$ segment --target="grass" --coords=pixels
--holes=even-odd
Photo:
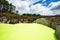
[[[0,23],[0,40],[56,40],[55,35],[54,36],[55,31],[52,29],[46,26],[40,24],[32,23],[28,23],[30,24],[26,23],[14,24],[6,24]]]

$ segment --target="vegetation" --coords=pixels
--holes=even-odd
[[[59,25],[60,25],[60,15],[56,15],[55,17],[51,16],[52,17],[46,16],[42,16],[39,14],[35,14],[31,13],[33,14],[25,13],[21,15],[18,14],[18,10],[16,10],[16,7],[10,3],[7,2],[9,1],[4,0],[0,0],[0,22],[12,24],[19,23],[19,22],[24,23],[24,22],[27,23],[34,23],[32,22],[42,24],[50,27],[56,30],[56,35],[58,38],[58,40],[60,40],[60,26],[56,26]]]
[[[58,39],[59,40],[60,40],[60,25],[56,27],[56,31],[55,32],[56,36]]]
[[[18,14],[18,10],[16,10],[16,7],[10,3],[8,3],[8,1],[5,0],[0,0],[0,19],[1,19],[1,17],[6,17],[7,21],[10,20],[14,21],[14,19],[18,19],[17,22],[14,22],[14,23],[17,23],[18,21],[21,21],[23,24],[25,21],[26,23],[32,23],[34,21],[35,23],[39,23],[44,25],[50,26],[51,28],[56,29],[56,27],[57,25],[60,25],[60,17],[59,16],[53,17],[53,16],[49,17],[49,16],[41,16],[40,14],[31,13],[31,14],[30,13],[25,13],[21,15]],[[13,22],[10,22],[10,23],[13,23]],[[41,19],[42,17],[43,19]],[[39,18],[40,18],[40,19]],[[21,21],[22,20],[22,21]],[[1,21],[0,21],[1,22]]]
[[[23,12],[22,16],[42,16],[39,14],[30,14],[26,13],[28,14],[24,13]]]
[[[34,23],[37,23],[42,24],[48,26],[50,26],[50,22],[46,19],[44,18],[40,18],[34,21]]]
[[[0,0],[0,12],[8,12],[12,13],[13,11],[13,14],[16,10],[15,9],[16,7],[10,3],[9,5],[8,1],[4,0]]]

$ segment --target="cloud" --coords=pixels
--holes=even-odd
[[[49,15],[47,16],[56,15],[60,15],[60,1],[56,2],[51,2],[48,7],[43,6],[40,4],[35,5],[31,8],[33,8],[32,11],[34,9],[35,12],[40,14],[43,15]]]
[[[23,1],[19,1],[19,3],[15,2],[20,5],[17,6],[17,9],[20,11],[18,12],[25,13],[30,11],[29,5],[31,4],[29,2]]]
[[[6,0],[10,2],[8,3],[14,3],[12,4],[19,3],[19,5],[21,1],[28,2],[31,4],[35,3],[36,2],[41,0],[12,0],[14,1],[10,0]]]
[[[35,4],[37,5],[32,5],[30,9],[33,10],[35,10],[31,12],[34,12],[35,11],[36,13],[40,11],[46,10],[47,9],[40,4]],[[44,8],[44,9],[43,10],[43,8]]]
[[[16,0],[11,1],[13,0],[7,0],[10,2],[8,3],[12,3],[15,7],[16,5],[16,9],[19,10],[19,13],[26,13],[30,11],[29,4],[30,6],[30,2],[26,1]]]
[[[56,6],[50,9],[53,10],[60,10],[60,5],[59,5],[57,6]]]
[[[54,14],[59,15],[60,15],[60,1],[56,2],[53,2],[49,5],[51,5],[50,9]]]
[[[52,11],[48,10],[50,9],[46,7],[41,4],[35,4],[37,5],[32,5],[31,7],[31,11],[32,13],[36,13],[42,15],[49,16],[54,15]]]
[[[56,15],[58,13],[55,13],[55,10],[58,9],[60,8],[60,7],[58,8],[57,9],[58,4],[59,6],[60,4],[59,0],[58,2],[52,2],[48,5],[51,6],[49,8],[45,6],[44,6],[41,4],[36,4],[34,5],[32,4],[38,1],[41,1],[39,0],[15,0],[11,1],[13,0],[8,0],[9,2],[10,3],[11,3],[16,6],[16,9],[20,11],[19,12],[20,14],[27,13],[34,13],[42,15],[46,15],[51,16],[52,15]],[[42,1],[47,1],[45,0],[44,0]],[[31,6],[31,7],[28,6],[32,5]],[[54,10],[50,10],[53,9],[54,9]],[[59,12],[58,10],[57,12]]]
[[[45,1],[47,0],[42,0]]]
[[[60,10],[52,10],[52,12],[56,15],[60,15]]]
[[[51,9],[55,8],[60,5],[60,1],[56,2],[51,2],[50,5],[51,5],[50,9]]]

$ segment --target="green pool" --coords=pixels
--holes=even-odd
[[[46,26],[40,24],[32,23],[28,23],[30,24],[26,23],[14,24],[6,24],[0,23],[0,40],[56,40],[55,35],[54,36],[55,31],[52,29]]]

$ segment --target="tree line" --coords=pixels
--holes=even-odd
[[[31,14],[27,13],[23,13],[22,16],[42,16],[39,14],[35,14],[37,13]]]

